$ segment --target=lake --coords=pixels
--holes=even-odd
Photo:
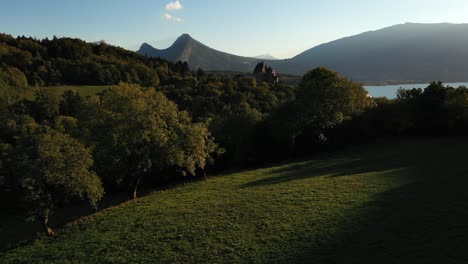
[[[429,84],[425,84],[404,84],[398,85],[376,86],[364,86],[364,88],[368,91],[371,96],[376,97],[382,97],[384,96],[390,99],[392,99],[396,98],[396,93],[399,88],[407,89],[418,88],[422,88],[422,89],[426,88]],[[457,87],[462,86],[467,86],[468,88],[468,83],[464,82],[465,83],[444,83],[445,86]]]

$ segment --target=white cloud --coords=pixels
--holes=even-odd
[[[183,8],[183,6],[180,2],[179,0],[174,1],[176,2],[171,2],[169,3],[165,6],[166,10],[171,11],[175,11],[179,10]]]
[[[183,21],[182,18],[178,17],[175,17],[168,13],[165,13],[163,16],[164,19],[168,21],[178,22],[182,22]]]
[[[165,13],[163,17],[165,20],[171,20],[173,18],[172,15],[171,15],[167,13]]]

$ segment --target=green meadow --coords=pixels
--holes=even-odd
[[[205,181],[195,181],[169,189],[155,192],[147,196],[104,210],[85,218],[68,224],[53,238],[42,236],[29,244],[0,255],[0,263],[241,263],[468,263],[467,239],[468,225],[468,169],[467,140],[429,140],[382,143],[352,148],[290,163],[213,177]]]

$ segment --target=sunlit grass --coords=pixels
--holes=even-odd
[[[69,224],[54,238],[41,237],[30,245],[0,255],[0,262],[5,263],[179,263],[289,263],[463,263],[468,256],[464,248],[468,241],[468,213],[466,209],[468,174],[466,149],[468,141],[454,140],[429,141],[382,144],[350,149],[310,160],[221,176],[154,193],[145,197],[98,213],[85,219]]]

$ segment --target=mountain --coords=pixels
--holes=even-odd
[[[405,82],[441,80],[447,82],[468,81],[468,29],[468,24],[424,24],[406,23],[341,39],[317,46],[298,55],[289,60],[285,60],[278,64],[272,64],[280,72],[286,72],[294,74],[304,74],[307,70],[320,66],[329,67],[355,80],[367,82],[371,81],[378,82],[386,81]]]
[[[257,55],[259,56],[254,56],[253,58],[265,60],[279,60],[270,54],[268,52],[267,54]]]
[[[340,39],[314,47],[290,59],[282,60],[271,60],[265,61],[279,73],[301,75],[314,68],[321,66],[330,68],[351,79],[367,83],[400,83],[427,82],[435,80],[440,80],[446,82],[459,82],[468,81],[468,28],[468,24],[427,24],[405,23]],[[180,60],[187,61],[193,69],[200,67],[207,70],[230,71],[251,72],[254,68],[259,59],[237,56],[215,50],[204,45],[185,34],[178,38],[176,42],[169,48],[165,50],[158,50],[144,43],[141,47],[139,53],[150,56],[163,58],[174,61]]]
[[[143,44],[137,52],[141,54],[152,57],[158,57],[173,61],[187,61],[191,68],[194,69],[201,68],[208,71],[228,71],[249,72],[253,71],[260,59],[239,56],[215,50],[205,45],[194,39],[189,34],[183,34],[175,41],[173,45],[166,49],[160,50],[153,47],[146,43]]]

